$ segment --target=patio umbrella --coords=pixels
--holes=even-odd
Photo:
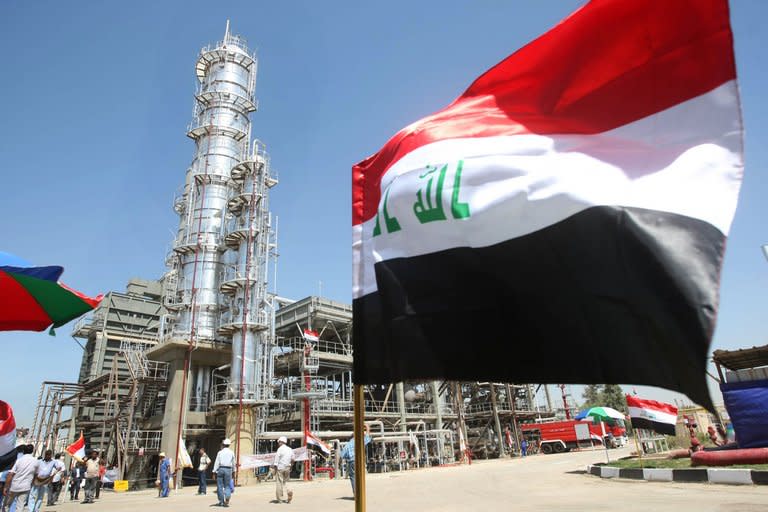
[[[95,308],[103,297],[92,298],[69,288],[58,281],[63,271],[62,266],[34,266],[28,262],[11,254],[0,252],[0,331],[20,330],[41,331],[49,327],[53,335],[53,328],[63,325]]]
[[[625,419],[625,415],[613,408],[600,406],[598,407],[593,407],[580,412],[575,419],[580,420],[589,417],[593,417],[599,420],[614,419]]]

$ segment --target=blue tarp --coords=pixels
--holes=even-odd
[[[733,424],[737,442],[740,448],[751,448],[768,447],[768,380],[725,383],[719,384],[723,395],[725,406]]]

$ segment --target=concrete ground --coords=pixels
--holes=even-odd
[[[384,474],[369,474],[367,480],[368,489],[367,512],[488,511],[609,511],[613,512],[644,511],[696,511],[741,512],[768,511],[768,486],[734,486],[707,484],[691,484],[603,479],[582,473],[587,464],[605,462],[605,451],[598,450],[582,452],[476,462],[469,466],[445,467]],[[236,489],[229,511],[354,511],[349,480],[322,480],[308,483],[292,482],[294,500],[290,505],[274,503],[274,483],[270,482]],[[156,498],[156,491],[121,493],[105,492],[95,505],[84,505],[67,501],[42,511],[105,510],[109,512],[136,511],[186,512],[223,509],[216,507],[215,488],[209,488],[208,496],[196,496],[196,487],[187,487],[164,499]],[[611,459],[626,455],[629,449],[610,450]]]

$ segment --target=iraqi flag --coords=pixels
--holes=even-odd
[[[647,384],[680,391],[699,404],[712,408],[705,380],[706,359],[717,312],[719,279],[725,242],[735,211],[743,168],[742,128],[727,0],[594,0],[475,80],[461,96],[444,109],[401,129],[381,150],[353,167],[353,249],[354,381],[359,384],[394,382],[412,379],[489,380],[513,382]]]
[[[658,433],[669,435],[675,435],[675,426],[677,421],[678,411],[677,407],[669,404],[652,400],[641,399],[630,395],[626,395],[626,399],[631,423],[633,428],[651,430]]]
[[[319,339],[319,334],[314,330],[308,329],[304,329],[303,332],[303,336],[306,341],[313,342],[317,342]]]
[[[315,448],[319,450],[327,457],[331,455],[331,449],[321,440],[313,434],[311,432],[307,431],[305,435],[306,439],[305,440],[307,446]]]
[[[79,462],[85,459],[85,442],[84,437],[82,431],[79,438],[79,439],[70,445],[65,448],[66,452],[68,453]]]
[[[4,471],[11,468],[17,459],[16,440],[16,425],[15,420],[11,406],[6,402],[0,400],[0,471]]]

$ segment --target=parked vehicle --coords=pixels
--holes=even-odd
[[[591,441],[597,444],[603,445],[603,432],[605,432],[605,439],[609,446],[614,445],[620,431],[613,435],[610,427],[604,424],[587,421],[566,420],[562,421],[543,423],[529,423],[521,425],[521,431],[529,443],[534,443],[539,446],[541,453],[547,454],[564,452],[581,447],[589,446]],[[581,429],[587,429],[589,438],[579,441],[577,434],[577,427]],[[626,431],[624,430],[622,435],[626,436]]]

